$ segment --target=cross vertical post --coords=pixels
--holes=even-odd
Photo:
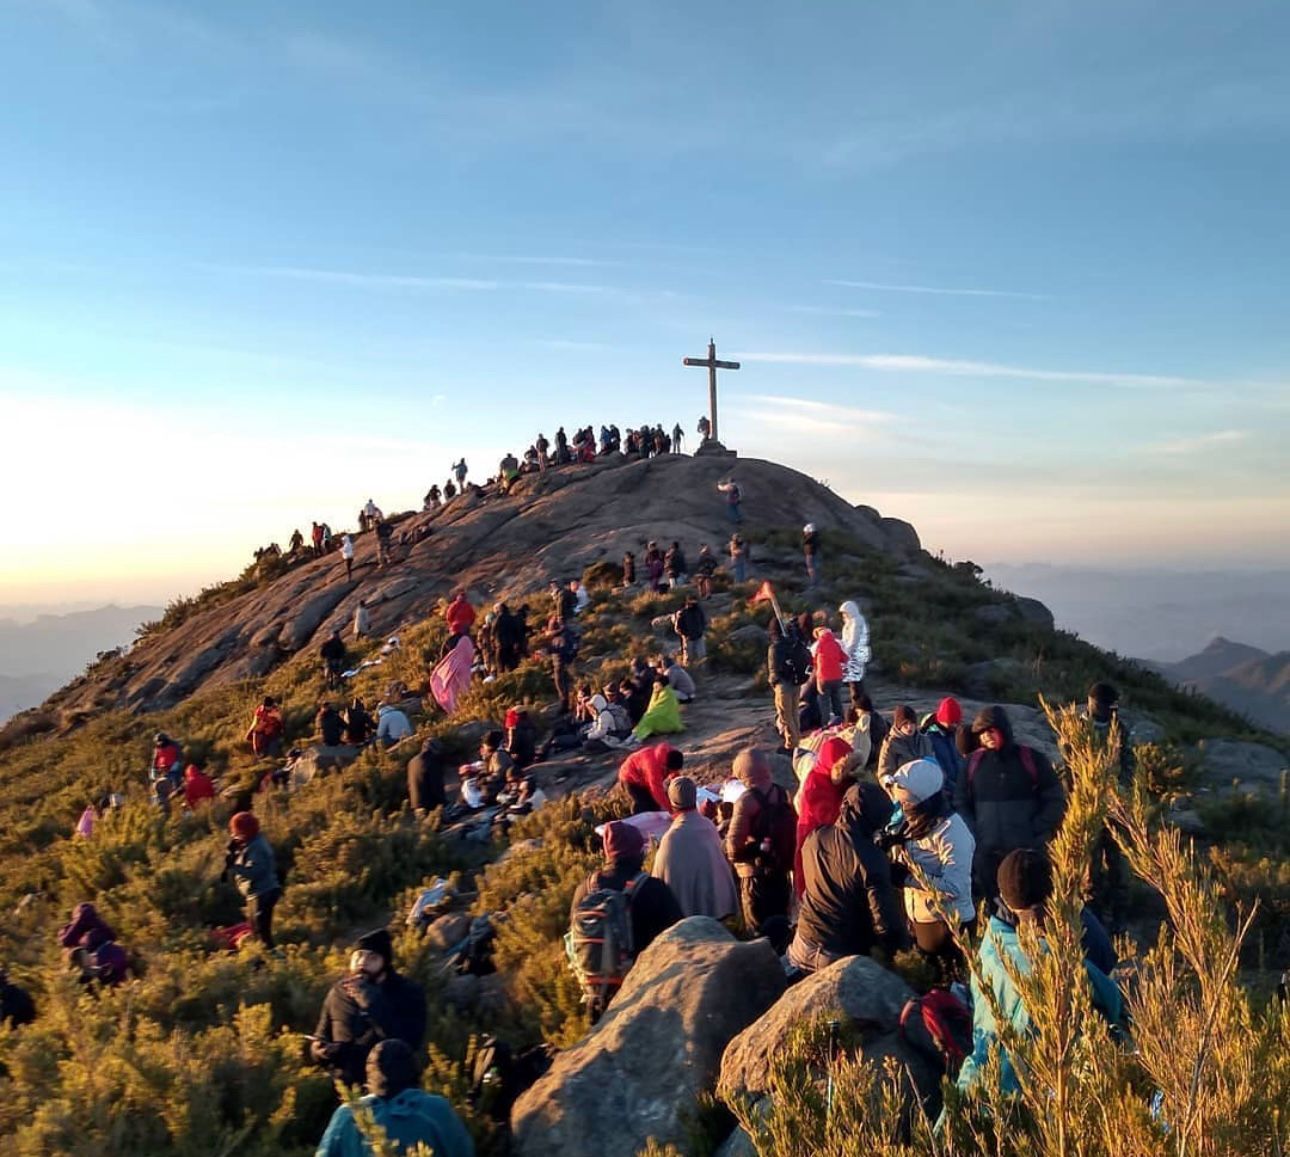
[[[716,354],[715,340],[710,337],[707,358],[697,358],[687,357],[683,358],[683,366],[706,367],[709,373],[709,395],[710,429],[708,437],[714,443],[718,441],[717,369],[740,370],[740,362],[722,361],[718,360]]]

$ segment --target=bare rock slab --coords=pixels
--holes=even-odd
[[[692,916],[665,932],[639,957],[606,1015],[580,1042],[557,1057],[551,1070],[517,1101],[511,1118],[516,1150],[523,1157],[632,1157],[652,1139],[685,1147],[684,1117],[695,1108],[699,1093],[712,1086],[728,1041],[763,1013],[784,991],[785,982],[779,960],[766,941],[739,942],[715,920]]]

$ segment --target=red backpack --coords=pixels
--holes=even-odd
[[[1017,745],[1021,762],[1031,780],[1033,787],[1038,788],[1039,773],[1033,749],[1024,745]],[[977,771],[988,750],[981,748],[972,753],[969,758],[966,770],[968,787],[970,787]]]
[[[906,1002],[900,1014],[899,1029],[902,1040],[938,1065],[941,1071],[953,1080],[972,1046],[973,1030],[971,1013],[965,1005],[948,991],[934,988],[923,996]]]

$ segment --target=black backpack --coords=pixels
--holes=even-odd
[[[784,873],[793,868],[796,850],[797,816],[789,795],[782,787],[773,784],[767,793],[750,789],[761,806],[754,823],[753,837],[760,843],[769,842],[771,851],[759,850],[754,862],[767,872]]]
[[[787,649],[785,664],[792,682],[799,687],[810,681],[813,665],[812,656],[808,645],[803,637],[796,631],[792,631],[786,639]]]

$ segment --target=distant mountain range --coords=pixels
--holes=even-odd
[[[1253,646],[1217,637],[1202,651],[1179,662],[1147,664],[1180,685],[1194,689],[1237,711],[1256,723],[1285,734],[1290,734],[1290,651],[1270,653]]]
[[[83,670],[99,653],[131,642],[140,623],[161,617],[162,608],[148,606],[123,607],[113,605],[65,614],[42,614],[29,621],[0,617],[0,723],[22,710],[39,704],[52,692]]]
[[[1160,568],[1119,570],[1039,564],[986,564],[985,575],[1001,588],[1039,599],[1052,610],[1059,626],[1073,631],[1089,642],[1117,653],[1167,663],[1182,662],[1218,635],[1230,639],[1255,639],[1271,651],[1290,649],[1290,569],[1181,571]]]

